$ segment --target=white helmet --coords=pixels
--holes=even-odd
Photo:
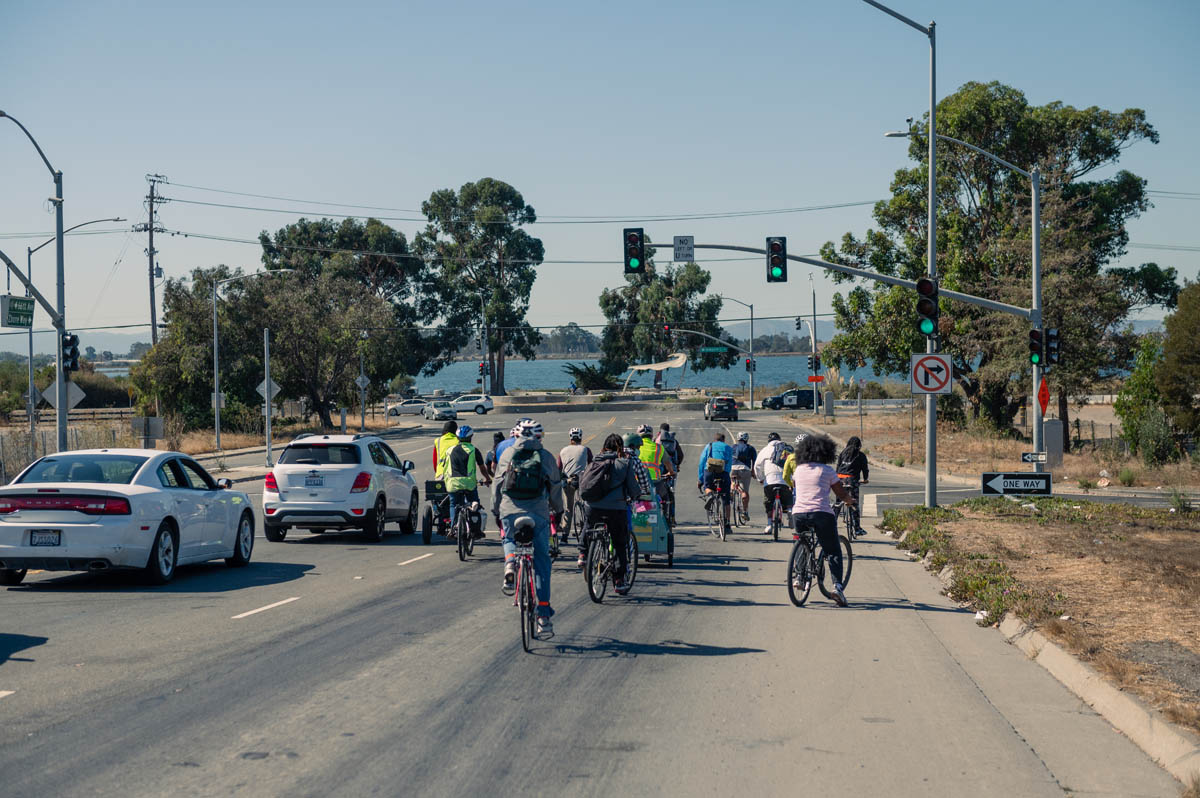
[[[650,425],[646,424],[641,424],[636,431],[638,435],[644,438],[653,435],[653,431]]]
[[[541,424],[531,419],[527,419],[520,425],[519,436],[523,438],[535,438],[540,440],[544,434],[544,430]]]
[[[736,441],[744,443],[749,441],[749,435],[747,431],[742,431],[737,434]]]
[[[516,422],[510,432],[510,437],[516,438],[520,436],[520,432],[523,425],[532,422],[532,419],[528,417],[522,417]]]
[[[807,437],[807,433],[801,433],[796,436],[795,441],[794,440],[795,445],[799,445]]]
[[[569,430],[569,439],[576,440],[576,439],[581,440],[583,436],[583,432],[581,428],[576,427]]]

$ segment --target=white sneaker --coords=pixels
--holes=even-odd
[[[554,632],[551,620],[547,617],[538,617],[537,621],[536,634],[539,638],[545,639],[553,636]]]
[[[763,533],[769,536],[772,532],[772,526],[771,524],[767,524],[764,528]]]

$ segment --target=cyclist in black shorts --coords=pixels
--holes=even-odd
[[[855,537],[866,535],[861,526],[861,520],[858,507],[859,497],[859,484],[869,484],[869,467],[866,455],[861,450],[861,441],[859,437],[853,436],[848,439],[846,447],[842,451],[837,460],[836,469],[839,475],[845,474],[849,477],[847,487],[848,492],[855,498],[855,504],[851,508],[856,527]]]

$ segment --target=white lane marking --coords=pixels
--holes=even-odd
[[[300,597],[292,597],[249,611],[231,617],[231,619],[240,619],[293,602],[300,599]]]
[[[15,693],[15,691],[7,690],[0,690],[0,700]]]
[[[421,560],[434,556],[432,552],[431,552],[410,559],[403,562],[398,563],[398,566],[402,566]]]
[[[874,517],[878,516],[877,498],[877,494],[867,494],[863,496],[863,502],[860,514],[864,517]]]

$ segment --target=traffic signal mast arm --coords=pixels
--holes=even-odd
[[[0,257],[4,262],[11,273],[15,275],[24,287],[29,291],[31,296],[40,304],[50,317],[54,326],[61,329],[63,325],[63,320],[53,305],[38,291],[21,271],[15,265],[4,252],[0,250]]]
[[[916,290],[917,282],[842,265],[829,263],[818,259],[795,255],[788,253],[785,258],[795,261],[859,278],[868,279]],[[946,289],[939,286],[938,292],[940,296],[1018,316],[1036,322],[1033,310]],[[697,244],[693,248],[746,252],[763,255],[767,254],[764,249],[735,245],[713,244]]]

